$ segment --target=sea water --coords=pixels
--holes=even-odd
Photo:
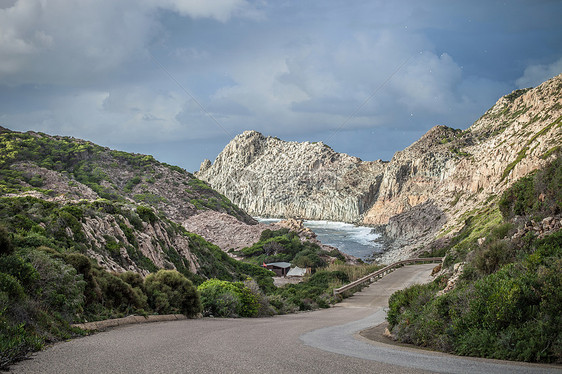
[[[372,228],[363,226],[359,226],[347,223],[328,221],[320,221],[304,220],[304,226],[309,228],[316,234],[318,239],[324,244],[332,246],[347,254],[366,260],[372,259],[373,254],[382,252],[383,250],[380,243],[374,241],[380,236],[373,232]],[[280,219],[260,218],[255,218],[260,222],[268,224],[280,221]]]

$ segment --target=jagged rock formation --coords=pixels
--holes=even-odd
[[[266,137],[255,131],[247,131],[232,140],[219,155],[211,167],[208,160],[204,161],[197,176],[207,181],[216,189],[227,196],[236,204],[255,216],[282,217],[304,217],[310,219],[321,219],[345,221],[356,221],[359,216],[369,208],[373,193],[380,182],[380,172],[384,166],[382,161],[364,162],[357,158],[336,152],[323,143],[309,143],[285,142],[276,138]]]
[[[532,89],[518,90],[503,97],[467,130],[461,131],[437,125],[405,150],[396,153],[390,162],[364,162],[357,158],[336,152],[322,143],[306,143],[286,142],[251,131],[247,131],[233,139],[218,156],[213,165],[206,159],[197,175],[252,215],[334,220],[384,226],[386,234],[394,239],[415,239],[416,243],[392,259],[408,256],[415,246],[434,237],[436,233],[455,229],[464,214],[501,194],[514,181],[547,163],[550,156],[562,145],[562,74]]]
[[[189,237],[170,229],[169,223],[159,220],[152,222],[142,222],[142,227],[134,227],[126,216],[105,214],[99,215],[91,217],[85,217],[81,223],[83,232],[89,244],[86,251],[88,256],[95,259],[99,265],[111,271],[120,273],[126,271],[133,271],[146,276],[152,269],[142,266],[143,261],[139,261],[138,256],[143,256],[145,262],[151,263],[158,268],[176,269],[178,267],[171,261],[170,252],[171,250],[185,260],[180,261],[192,273],[197,273],[200,267],[197,257],[190,249]],[[118,243],[118,253],[111,253],[106,249],[111,247],[111,243]],[[127,235],[123,229],[128,230]],[[67,233],[72,236],[71,232]]]

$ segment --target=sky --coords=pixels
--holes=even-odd
[[[342,152],[368,160],[389,160],[395,152],[405,148],[436,124],[466,129],[502,96],[516,89],[535,86],[562,72],[562,1],[551,0],[469,1],[441,0],[363,0],[0,0],[0,125],[16,131],[35,131],[84,139],[115,149],[152,155],[157,159],[195,172],[206,157],[212,161],[234,136],[249,129],[290,141],[321,141]]]

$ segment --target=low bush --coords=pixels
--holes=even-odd
[[[9,365],[14,362],[23,359],[31,352],[39,350],[43,347],[43,340],[37,336],[27,331],[26,330],[23,323],[15,324],[4,316],[4,311],[0,309],[0,370],[7,370]],[[0,303],[1,305],[5,303]]]
[[[136,212],[141,219],[141,220],[152,224],[153,223],[157,220],[157,217],[153,210],[149,207],[143,206],[139,206],[136,208]]]
[[[77,271],[71,266],[58,259],[53,258],[43,251],[31,251],[26,254],[26,259],[39,274],[38,278],[35,285],[38,291],[38,297],[48,308],[59,313],[65,320],[72,321],[77,313],[82,312],[84,303],[84,295],[85,283],[82,276],[77,274]]]
[[[494,207],[467,219],[465,227],[445,245],[448,251],[443,266],[447,267],[457,262],[465,261],[464,270],[454,289],[437,297],[437,290],[444,288],[438,281],[422,286],[414,286],[395,293],[389,298],[389,310],[387,318],[392,331],[399,340],[463,355],[535,362],[549,362],[562,363],[562,292],[562,230],[554,231],[539,239],[530,231],[522,237],[513,237],[513,233],[527,222],[562,213],[562,162],[560,157],[544,169],[518,181],[502,195],[499,204],[503,219],[497,219]]]
[[[181,313],[189,317],[197,315],[201,310],[201,304],[199,296],[195,287],[190,280],[175,270],[160,270],[156,273],[153,273],[147,276],[144,283],[148,298],[148,302],[152,309],[160,314]]]
[[[323,271],[321,270],[312,275],[304,282],[296,284],[288,284],[278,289],[277,294],[287,301],[289,309],[295,307],[301,310],[309,310],[319,308],[328,308],[330,304],[335,302],[333,294],[333,289],[349,282],[349,278],[346,273],[339,271]]]
[[[12,253],[14,249],[14,246],[13,246],[10,232],[2,225],[0,225],[0,255],[4,255]]]
[[[261,265],[262,263],[277,262],[290,262],[300,267],[310,267],[314,269],[322,267],[326,265],[325,261],[321,256],[330,255],[321,249],[317,244],[307,241],[302,241],[296,233],[287,229],[273,230],[267,229],[262,232],[259,241],[250,247],[244,248],[237,253],[246,258],[245,261]]]
[[[204,314],[220,317],[257,317],[261,306],[258,295],[242,282],[233,282],[223,281],[216,279],[210,279],[201,284],[198,289],[201,295],[201,300],[203,307]]]
[[[501,266],[495,271],[485,267],[483,276],[474,278],[466,276],[456,288],[444,295],[436,296],[436,291],[442,287],[436,282],[425,285],[416,285],[394,293],[389,300],[389,308],[387,319],[393,332],[401,341],[435,348],[463,355],[536,362],[562,362],[562,339],[561,335],[562,319],[559,312],[562,308],[562,278],[562,230],[533,243],[533,249],[520,260]],[[476,265],[488,257],[484,254],[476,258]],[[494,269],[498,263],[493,259]]]

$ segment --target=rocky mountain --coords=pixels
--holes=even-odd
[[[389,254],[382,260],[390,260],[409,256],[415,248],[440,234],[460,229],[465,214],[488,203],[499,195],[517,179],[546,164],[562,143],[562,74],[535,88],[515,91],[503,97],[468,129],[464,131],[437,125],[409,147],[396,153],[389,162],[378,161],[366,162],[354,157],[336,152],[324,144],[287,142],[252,131],[247,131],[235,137],[218,156],[213,164],[205,159],[197,175],[252,215],[279,217],[294,217],[354,222],[378,226],[390,239],[397,240],[402,251]]]
[[[216,189],[227,195],[233,201],[254,216],[281,217],[301,217],[309,219],[322,219],[338,221],[357,221],[360,216],[368,210],[380,183],[385,164],[381,161],[363,162],[358,158],[336,152],[324,143],[308,143],[286,142],[276,138],[265,136],[255,131],[246,131],[233,139],[218,156],[213,165],[206,159],[202,164],[197,176],[208,182]]]

